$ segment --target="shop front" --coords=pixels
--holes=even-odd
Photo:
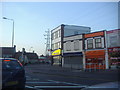
[[[56,65],[61,66],[62,64],[62,58],[61,53],[61,49],[57,49],[53,51],[52,54],[52,65]]]
[[[115,69],[120,68],[120,47],[111,47],[113,48],[108,48],[109,60],[109,66],[111,69]]]
[[[63,53],[63,59],[64,57],[63,62],[63,67],[71,68],[76,69],[83,69],[83,56],[82,52],[73,52],[71,53]]]
[[[105,50],[94,50],[92,51],[86,51],[85,54],[85,68],[88,69],[105,69]]]

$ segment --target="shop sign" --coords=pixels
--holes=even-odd
[[[91,58],[101,58],[105,57],[105,50],[94,50],[92,51],[88,51],[85,53],[86,57]]]
[[[116,60],[120,59],[120,57],[110,57],[110,59],[112,59]]]
[[[61,54],[61,49],[58,49],[52,52],[52,56],[56,56]]]
[[[114,47],[112,48],[108,48],[108,51],[111,52],[116,52],[120,51],[120,47]]]

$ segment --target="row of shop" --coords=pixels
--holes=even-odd
[[[101,50],[87,51],[85,52],[85,56],[82,52],[78,54],[73,53],[75,54],[74,55],[68,54],[70,55],[61,55],[53,56],[53,65],[57,65],[65,67],[80,69],[107,69],[105,68],[109,69],[113,68],[111,69],[119,68],[120,66],[120,47],[115,47],[111,48],[108,48],[108,50],[106,54],[106,50]],[[105,60],[107,60],[106,56],[107,57],[108,54],[108,61]],[[113,51],[115,49],[118,51]],[[112,48],[112,52],[111,50]]]
[[[103,31],[95,32],[87,34],[73,35],[68,37],[64,37],[63,42],[63,49],[60,48],[53,51],[52,52],[51,57],[52,55],[52,64],[54,65],[58,65],[64,67],[79,69],[115,69],[120,67],[120,40],[119,42],[120,36],[120,29],[115,29],[117,30]],[[75,48],[78,47],[78,49]],[[68,48],[69,47],[71,48]]]

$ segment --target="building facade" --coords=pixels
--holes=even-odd
[[[62,66],[62,57],[63,43],[63,39],[64,37],[78,34],[86,33],[90,33],[91,29],[90,27],[77,26],[73,25],[65,25],[63,24],[57,27],[51,31],[51,42],[52,56],[52,64],[54,65],[58,65]]]
[[[120,29],[115,29],[117,30],[113,30],[107,31],[106,35],[107,33],[107,44],[108,48],[109,62],[109,67],[111,68],[115,68],[113,69],[120,67]]]
[[[64,40],[63,44],[64,48],[63,46],[63,60],[62,58],[63,62],[62,64],[64,64],[61,66],[65,67],[79,69],[83,69],[83,49],[84,45],[83,41],[84,43],[83,38],[83,34],[79,34],[81,35],[75,35],[64,37],[63,42]]]
[[[84,57],[84,62],[83,60],[84,64],[84,69],[107,69],[108,67],[108,58],[107,54],[106,50],[107,52],[106,45],[106,31],[98,31],[100,32],[95,32],[87,34],[84,35],[85,41]]]
[[[16,46],[12,47],[0,47],[0,57],[7,58],[14,58],[16,51]]]

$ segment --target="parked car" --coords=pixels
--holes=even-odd
[[[25,86],[26,79],[25,75],[25,71],[22,65],[17,59],[9,58],[2,58],[1,57],[0,62],[2,62],[2,90],[20,90],[18,89],[23,90],[24,90]]]

